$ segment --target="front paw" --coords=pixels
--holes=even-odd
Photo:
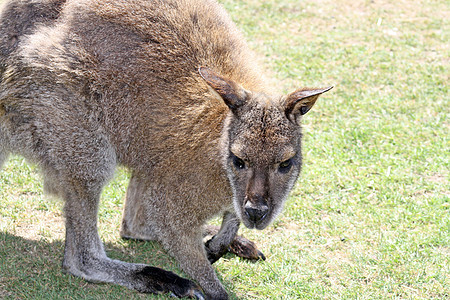
[[[265,260],[266,258],[264,254],[260,251],[258,249],[255,243],[241,236],[236,236],[236,237],[233,241],[229,247],[228,251],[240,257],[251,260]]]
[[[207,256],[208,259],[211,264],[215,263],[218,260],[228,252],[228,247],[224,246],[219,247],[221,248],[216,249],[212,249],[211,245],[211,241],[215,238],[214,237],[209,240],[205,242],[205,248]]]

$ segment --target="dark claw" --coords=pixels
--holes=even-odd
[[[261,251],[257,250],[257,251],[259,258],[260,259],[264,261],[266,260],[266,257],[265,256]]]

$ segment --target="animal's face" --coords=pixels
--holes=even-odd
[[[237,84],[216,74],[207,68],[200,68],[200,73],[207,83],[220,95],[231,111],[227,120],[222,139],[222,158],[233,192],[233,201],[235,210],[243,223],[249,228],[263,229],[272,222],[281,211],[284,203],[298,176],[301,168],[301,129],[299,124],[300,116],[306,113],[314,104],[319,95],[329,89],[302,89],[283,97],[271,97],[261,93],[254,93],[245,90]]]
[[[232,114],[229,121],[227,150],[224,154],[225,167],[233,190],[235,210],[245,225],[249,228],[263,229],[278,215],[289,192],[292,188],[298,176],[301,166],[301,136],[300,127],[288,120],[284,112],[276,102],[274,103],[263,95],[255,95],[253,99],[247,100],[246,105],[237,112]]]

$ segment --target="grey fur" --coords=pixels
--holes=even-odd
[[[199,287],[194,283],[160,269],[108,259],[97,231],[97,213],[100,193],[119,163],[132,171],[121,235],[157,240],[177,259],[183,270],[197,282],[208,299],[228,299],[227,294],[210,264],[202,240],[202,227],[212,216],[225,215],[222,228],[206,247],[210,254],[219,255],[233,240],[241,221],[249,228],[263,229],[270,224],[279,212],[300,171],[301,163],[301,140],[300,117],[310,109],[324,89],[300,89],[286,96],[272,95],[242,37],[223,9],[213,0],[97,0],[9,0],[2,8],[0,19],[0,163],[11,153],[17,153],[38,164],[44,173],[46,190],[65,199],[66,235],[63,268],[72,274],[92,281],[116,283],[142,292],[157,293],[172,293],[179,297],[203,297]]]

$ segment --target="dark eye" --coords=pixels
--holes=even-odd
[[[284,161],[279,164],[279,172],[281,173],[285,173],[289,172],[290,168],[291,170],[292,164],[292,159],[287,159],[289,160]]]
[[[241,170],[245,168],[245,162],[240,158],[233,154],[232,153],[232,157],[233,165],[237,168],[235,169]]]

